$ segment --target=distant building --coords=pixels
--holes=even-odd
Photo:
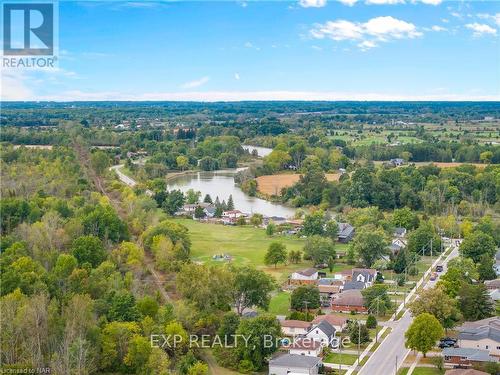
[[[346,243],[350,241],[351,241],[354,236],[355,232],[355,228],[351,225],[348,223],[338,223],[339,230],[338,237],[338,241],[342,243]]]
[[[375,269],[368,269],[354,268],[356,269],[352,269],[352,281],[356,281],[365,283],[367,287],[371,286],[373,284],[376,279],[377,275],[377,270]]]
[[[313,375],[317,375],[322,364],[320,358],[311,356],[291,354],[285,354],[274,358],[269,361],[269,375],[290,375],[294,374]]]
[[[344,330],[347,326],[347,324],[348,320],[344,317],[340,315],[332,314],[329,314],[325,315],[320,315],[316,316],[314,320],[312,322],[313,325],[319,324],[321,321],[325,320],[329,322],[336,330],[338,332],[340,332]]]
[[[489,362],[498,362],[497,358],[490,356],[487,350],[476,349],[466,348],[445,348],[442,353],[444,358],[445,365],[471,367],[476,364],[484,363]]]
[[[390,163],[394,166],[397,167],[402,165],[406,162],[403,161],[405,160],[401,158],[393,158],[395,159],[390,159]]]
[[[400,238],[404,238],[405,237],[407,232],[406,228],[400,227],[396,227],[394,231],[394,237]]]

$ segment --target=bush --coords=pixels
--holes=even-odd
[[[370,329],[376,328],[377,324],[377,321],[374,315],[369,315],[367,318],[366,323],[366,327]]]
[[[238,368],[238,372],[245,374],[249,374],[253,372],[254,368],[254,367],[251,361],[247,360],[243,360],[239,362]]]

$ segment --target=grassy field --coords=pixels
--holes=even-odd
[[[192,243],[191,252],[193,260],[213,264],[222,264],[222,262],[212,260],[212,256],[218,254],[227,254],[231,256],[235,264],[253,266],[275,276],[278,281],[284,281],[290,273],[296,270],[311,267],[311,262],[304,261],[297,264],[279,265],[275,269],[274,265],[269,267],[264,264],[264,257],[270,243],[274,241],[278,241],[286,245],[287,250],[302,250],[304,244],[304,240],[296,237],[288,236],[276,236],[270,237],[266,235],[265,230],[248,226],[243,227],[201,223],[190,219],[175,219],[173,220],[186,226],[189,230]]]
[[[287,292],[280,292],[272,297],[269,306],[268,312],[274,315],[288,315],[290,306],[290,298],[291,294]]]
[[[257,177],[257,181],[258,191],[263,194],[268,195],[280,195],[282,189],[293,185],[299,181],[300,174],[295,173],[293,174],[286,174],[266,175]],[[325,175],[328,181],[338,181],[340,177],[340,173],[331,173]]]
[[[348,354],[330,353],[324,358],[324,362],[331,363],[341,364],[346,365],[351,365],[355,363],[357,359],[357,355],[353,354]]]

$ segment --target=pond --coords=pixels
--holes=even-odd
[[[260,198],[248,196],[235,184],[234,176],[240,169],[229,169],[210,172],[198,172],[177,176],[171,179],[167,183],[167,189],[172,190],[177,189],[185,192],[190,189],[201,192],[201,200],[208,193],[214,201],[218,195],[220,201],[227,200],[231,194],[233,198],[235,209],[249,214],[258,213],[268,216],[293,217],[295,210],[282,204],[270,202]]]
[[[257,153],[259,157],[264,157],[270,154],[273,150],[274,149],[264,147],[249,145],[242,145],[243,150],[247,150],[251,153],[253,150],[257,150]]]

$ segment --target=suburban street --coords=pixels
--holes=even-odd
[[[404,361],[410,350],[405,347],[405,333],[413,321],[410,311],[406,310],[402,317],[397,321],[393,321],[391,325],[392,329],[391,333],[387,336],[378,349],[370,356],[368,360],[358,373],[360,375],[385,375],[396,374],[401,365]],[[453,250],[443,261],[443,272],[437,274],[440,276],[446,272],[448,262],[459,255],[458,246],[452,243]],[[425,289],[434,287],[439,278],[435,280],[427,282],[424,286]]]

